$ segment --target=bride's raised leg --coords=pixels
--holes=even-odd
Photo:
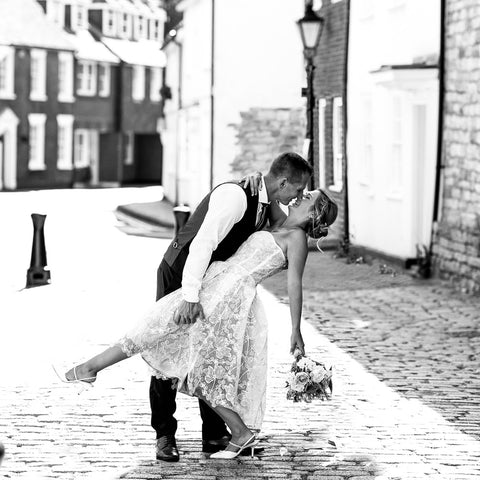
[[[83,363],[76,366],[65,373],[65,378],[69,381],[85,381],[90,383],[94,381],[98,372],[112,365],[129,358],[123,351],[119,345],[115,345],[106,349],[101,353],[95,356]]]

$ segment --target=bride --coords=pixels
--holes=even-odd
[[[66,372],[64,381],[74,383],[81,382],[90,384],[95,381],[98,372],[137,353],[156,371],[157,377],[174,379],[178,391],[201,398],[226,422],[232,434],[231,442],[225,450],[212,454],[210,458],[235,458],[244,449],[252,449],[258,442],[254,431],[260,429],[265,409],[267,366],[267,320],[256,294],[256,285],[268,277],[288,267],[288,289],[292,326],[290,352],[298,348],[304,355],[304,343],[300,329],[302,305],[302,276],[308,252],[307,237],[320,238],[328,235],[328,228],[337,218],[337,205],[321,190],[313,190],[289,207],[289,213],[284,223],[275,230],[254,232],[227,261],[211,263],[204,277],[199,299],[205,314],[204,319],[190,325],[174,323],[173,317],[182,297],[179,289],[157,301],[153,307],[130,332],[108,349]]]

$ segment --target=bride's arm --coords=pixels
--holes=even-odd
[[[297,347],[305,355],[304,344],[300,329],[302,310],[303,295],[302,280],[303,273],[308,252],[306,234],[301,230],[295,230],[289,233],[287,250],[288,260],[288,290],[292,327],[291,344],[290,353],[294,352]]]

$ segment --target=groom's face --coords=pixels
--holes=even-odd
[[[308,174],[303,174],[302,177],[298,178],[291,182],[287,178],[281,179],[279,186],[278,197],[278,201],[284,205],[288,205],[291,201],[298,198],[302,198],[303,193],[306,188],[308,181],[310,177]]]

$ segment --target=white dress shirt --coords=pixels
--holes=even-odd
[[[213,252],[230,231],[235,223],[241,220],[247,209],[247,199],[242,186],[230,182],[217,187],[211,194],[207,213],[201,226],[190,246],[189,253],[184,267],[182,279],[182,298],[189,302],[198,302],[202,280],[210,262]],[[262,188],[259,192],[259,203],[269,203],[266,188],[262,176]]]

